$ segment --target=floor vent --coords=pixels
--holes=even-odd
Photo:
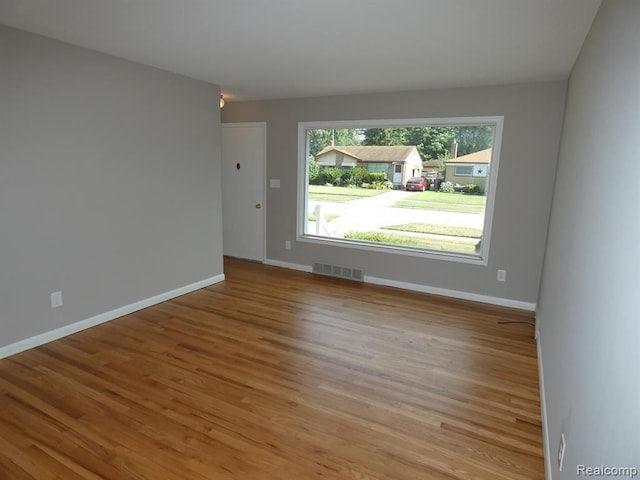
[[[318,263],[317,262],[313,264],[313,273],[348,279],[362,282],[364,279],[364,274],[362,269],[337,265]]]

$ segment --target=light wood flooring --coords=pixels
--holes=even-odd
[[[531,314],[395,289],[354,283],[226,258],[223,282],[0,361],[0,480],[36,479],[263,480],[342,479],[375,480],[486,479],[544,479],[536,352],[532,326],[519,323],[500,325],[499,321],[531,321]]]

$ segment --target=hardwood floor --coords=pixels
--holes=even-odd
[[[536,355],[532,326],[521,324],[498,325],[498,321],[529,321],[531,314],[394,289],[354,283],[227,258],[225,265],[226,281],[0,361],[0,479],[208,479],[348,479],[371,480],[440,479],[544,479]]]

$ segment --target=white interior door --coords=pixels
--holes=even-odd
[[[221,134],[222,168],[223,251],[224,255],[264,262],[265,236],[265,175],[266,153],[266,124],[247,123],[245,124],[222,124]]]

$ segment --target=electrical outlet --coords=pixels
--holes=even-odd
[[[287,250],[291,250],[291,242],[290,240],[286,240],[285,243],[285,249]]]
[[[54,292],[50,294],[51,308],[55,308],[59,307],[63,305],[62,294],[59,290],[58,292]]]
[[[560,445],[559,443],[558,454],[558,465],[559,471],[562,471],[565,452],[566,447],[565,438],[564,434],[561,434]]]
[[[506,270],[498,270],[497,273],[497,280],[501,282],[505,282],[506,280]]]

